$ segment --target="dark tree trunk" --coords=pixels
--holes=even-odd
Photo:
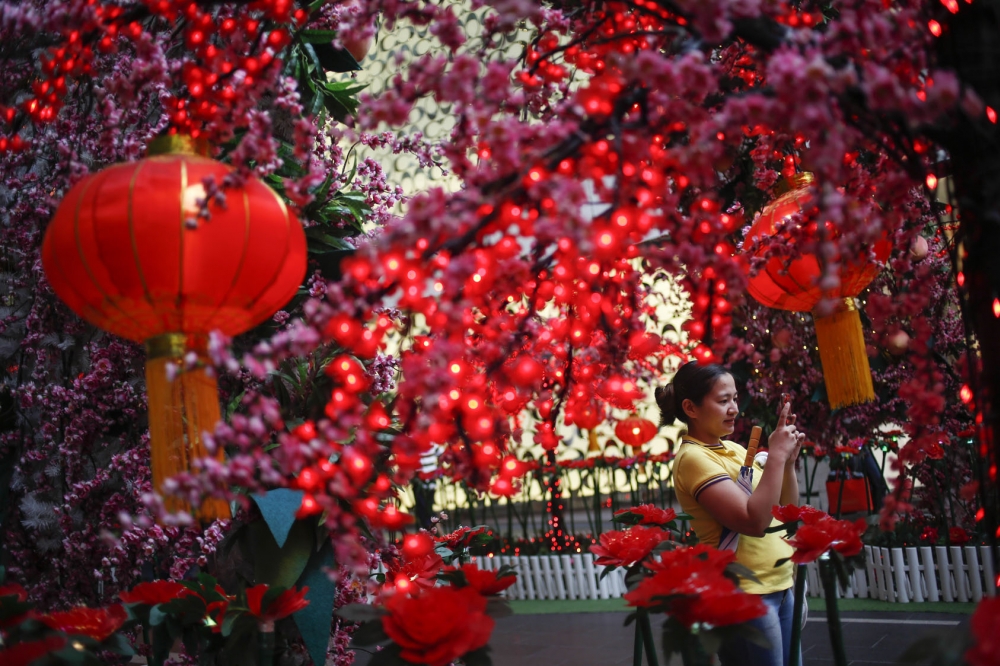
[[[954,185],[955,204],[959,215],[959,234],[964,250],[960,265],[965,277],[964,293],[960,292],[966,325],[975,335],[982,361],[981,372],[971,369],[970,385],[975,391],[975,412],[982,420],[979,430],[980,496],[985,513],[982,524],[988,532],[994,555],[997,562],[997,528],[1000,523],[1000,508],[996,474],[1000,442],[996,426],[1000,399],[1000,319],[994,313],[993,303],[1000,295],[1000,125],[992,123],[983,112],[977,117],[963,115],[939,137],[949,154]],[[956,71],[964,86],[971,87],[988,106],[1000,111],[1000,3],[996,0],[978,0],[973,4],[960,3],[960,11],[949,19],[945,32],[938,41],[940,63]]]

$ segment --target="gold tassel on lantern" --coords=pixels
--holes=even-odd
[[[592,429],[588,431],[588,438],[589,442],[588,451],[587,450],[588,455],[601,453],[601,448],[599,444],[597,434],[595,430]]]
[[[839,308],[832,314],[821,317],[814,314],[815,328],[829,403],[833,409],[873,401],[875,396],[859,313],[853,298],[845,298]]]
[[[151,453],[151,466],[154,489],[162,495],[162,484],[166,479],[183,471],[190,471],[192,459],[207,457],[208,453],[203,440],[203,432],[214,427],[221,417],[216,379],[203,363],[194,369],[183,370],[184,356],[190,349],[187,336],[183,334],[164,334],[146,341],[147,358],[146,376]],[[204,522],[231,517],[228,502],[215,498],[206,498],[196,512],[196,516]],[[175,497],[165,497],[166,508],[172,512],[189,509],[188,504]],[[168,363],[182,367],[172,379],[167,374]],[[203,356],[204,344],[195,344],[195,351]],[[222,461],[222,451],[216,451],[215,458]]]

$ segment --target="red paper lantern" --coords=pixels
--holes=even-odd
[[[819,284],[821,269],[817,256],[805,254],[790,260],[785,257],[771,257],[756,275],[749,276],[748,290],[753,297],[766,306],[786,310],[813,313],[829,402],[834,408],[874,400],[874,393],[859,315],[854,300],[876,275],[880,267],[864,258],[833,257],[840,265],[840,286],[832,291],[824,291]],[[798,174],[790,179],[791,189],[766,206],[747,234],[747,244],[756,239],[765,239],[781,233],[787,238],[794,231],[787,226],[779,231],[779,225],[798,213],[803,213],[803,225],[814,225],[808,214],[813,202],[812,174]],[[841,306],[831,314],[819,314],[814,310],[824,297],[840,300]],[[892,246],[884,237],[873,248],[876,259],[882,263],[888,258]],[[766,243],[760,247],[760,254],[766,249]]]
[[[146,160],[116,165],[82,179],[65,196],[48,228],[42,247],[42,264],[53,290],[81,317],[110,333],[147,344],[147,377],[154,485],[158,490],[166,477],[188,468],[190,458],[205,455],[200,428],[212,428],[220,415],[215,379],[201,367],[181,372],[175,380],[167,376],[167,364],[177,363],[191,350],[203,356],[208,333],[215,329],[234,336],[262,322],[290,300],[302,282],[306,266],[306,241],[300,223],[275,192],[252,176],[242,186],[225,189],[226,207],[211,203],[209,219],[197,221],[198,201],[206,196],[202,180],[210,176],[220,185],[232,168],[198,153],[191,137],[171,136],[155,141]],[[228,505],[202,506],[201,516],[228,515]],[[184,506],[167,502],[175,510]]]
[[[658,430],[657,426],[652,422],[646,419],[633,415],[617,423],[615,429],[615,435],[623,444],[634,447],[640,447],[651,440],[656,434]]]

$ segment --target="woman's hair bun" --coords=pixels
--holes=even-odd
[[[677,416],[677,412],[675,400],[675,388],[672,382],[664,386],[655,388],[654,394],[656,402],[660,410],[660,427],[673,424]]]

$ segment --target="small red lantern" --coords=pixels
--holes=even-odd
[[[859,314],[854,300],[878,273],[878,266],[864,258],[852,259],[843,257],[835,258],[840,264],[840,285],[836,290],[824,292],[818,284],[821,273],[820,263],[815,255],[803,255],[789,262],[786,258],[771,257],[756,275],[749,276],[748,290],[755,299],[769,307],[813,314],[829,403],[835,408],[874,400],[874,392]],[[812,174],[802,173],[790,179],[791,189],[766,206],[747,234],[747,245],[754,239],[771,237],[781,233],[787,236],[792,231],[786,228],[779,233],[778,226],[795,214],[807,212],[812,202]],[[824,297],[840,299],[840,307],[830,314],[820,315],[814,310]],[[882,263],[888,258],[891,248],[889,241],[884,238],[873,247],[876,259]]]
[[[240,187],[226,190],[226,206],[211,204],[209,219],[190,225],[197,217],[198,201],[206,196],[203,179],[213,177],[220,184],[232,168],[206,157],[190,137],[173,135],[153,141],[147,159],[113,166],[80,180],[65,196],[47,230],[42,249],[42,265],[54,292],[85,320],[116,335],[146,344],[146,369],[153,482],[158,492],[166,478],[188,468],[190,459],[207,455],[201,435],[221,418],[216,383],[203,362],[171,379],[167,364],[179,364],[192,351],[204,360],[208,333],[215,329],[234,336],[262,322],[290,300],[302,282],[306,266],[306,242],[300,223],[275,192],[252,176]],[[204,519],[230,515],[227,503],[208,500],[198,513]],[[187,508],[179,501],[167,500],[171,511]]]
[[[651,440],[656,434],[658,430],[657,426],[652,422],[646,419],[633,415],[617,423],[615,427],[615,435],[623,444],[634,447],[640,447]]]

